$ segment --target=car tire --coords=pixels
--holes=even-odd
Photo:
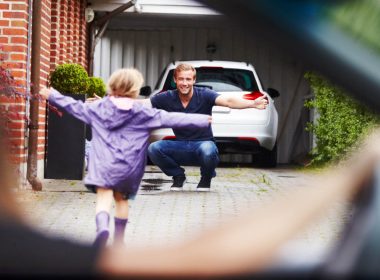
[[[257,162],[261,167],[270,168],[276,167],[277,163],[277,143],[276,143],[271,151],[264,148],[262,150],[259,154],[255,155],[253,155],[254,159],[256,156],[255,162]]]

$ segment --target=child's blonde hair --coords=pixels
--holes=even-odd
[[[142,74],[138,70],[131,68],[125,68],[114,71],[107,82],[108,90],[112,95],[119,96],[134,98],[138,96],[140,89],[144,81]]]

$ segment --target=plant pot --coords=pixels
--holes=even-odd
[[[59,179],[82,180],[84,171],[85,140],[86,132],[86,125],[81,121],[68,114],[63,109],[57,108],[64,114],[60,117],[56,112],[49,111],[47,115],[47,134],[45,153],[45,172],[44,177],[48,179]],[[67,96],[73,97],[75,99],[85,101],[86,94],[64,94]]]

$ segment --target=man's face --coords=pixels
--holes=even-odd
[[[183,71],[177,72],[177,74],[175,78],[174,76],[174,81],[175,81],[178,92],[183,95],[187,95],[192,93],[194,82],[195,84],[194,72],[191,70],[185,70],[187,71]]]

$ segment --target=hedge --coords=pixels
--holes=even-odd
[[[307,130],[313,133],[316,139],[316,145],[311,152],[313,165],[321,165],[339,160],[349,152],[362,136],[365,136],[369,130],[379,123],[379,117],[370,111],[370,110],[353,99],[341,89],[331,83],[320,75],[313,73],[306,73],[305,77],[309,82],[312,90],[315,95],[314,99],[306,102],[305,106],[309,108],[315,108],[316,112],[319,116],[316,123],[307,123]]]

